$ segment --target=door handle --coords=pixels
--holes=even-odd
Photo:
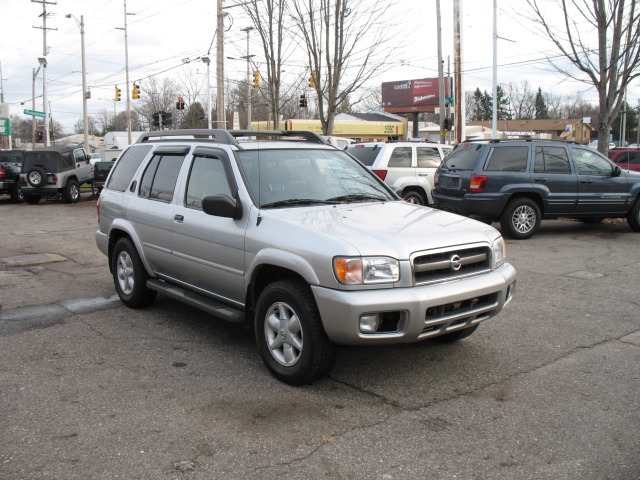
[[[174,220],[177,222],[182,222],[184,220],[184,216],[182,215],[177,214],[174,216]]]
[[[534,180],[540,182],[544,182],[548,181],[548,178],[544,177],[534,177]]]

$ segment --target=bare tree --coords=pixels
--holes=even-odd
[[[509,101],[509,103],[515,119],[529,119],[533,118],[535,111],[535,94],[532,90],[528,80],[525,79],[518,83],[510,82],[505,88]]]
[[[285,34],[287,30],[286,7],[286,0],[249,0],[245,5],[245,9],[252,21],[260,37],[264,53],[266,69],[266,81],[262,82],[260,89],[267,102],[270,106],[272,118],[277,122],[280,116],[281,102],[282,69],[286,54]]]
[[[640,16],[636,9],[638,0],[556,0],[558,10],[564,20],[562,28],[557,28],[547,19],[558,18],[558,14],[551,15],[540,7],[541,0],[526,0],[534,13],[534,20],[539,24],[563,55],[579,71],[575,73],[552,62],[557,71],[568,77],[596,87],[599,97],[598,151],[607,154],[609,132],[621,106],[627,85],[640,74]],[[594,50],[585,36],[585,21],[594,28],[598,47]]]
[[[155,77],[149,77],[141,86],[142,93],[140,103],[133,108],[132,117],[132,129],[144,129],[146,125],[152,125],[153,114],[160,111],[173,112],[173,124],[179,124],[181,120],[181,115],[184,111],[175,109],[175,105],[181,90],[173,80],[167,78],[159,79]]]
[[[311,83],[316,92],[318,100],[318,110],[324,135],[332,134],[335,116],[340,106],[369,79],[391,68],[389,60],[392,51],[386,44],[391,40],[388,11],[393,3],[374,0],[292,0],[290,3],[294,20],[307,51],[308,65],[313,77]]]

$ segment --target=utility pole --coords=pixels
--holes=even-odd
[[[125,60],[126,82],[126,97],[127,101],[126,118],[127,124],[128,144],[132,144],[131,125],[131,111],[130,104],[131,100],[130,95],[129,74],[128,57],[128,42],[127,19],[127,15],[134,15],[127,13],[126,0],[124,0],[124,24],[125,48]]]
[[[497,66],[497,41],[498,37],[497,32],[497,0],[493,0],[493,82],[492,91],[493,95],[492,104],[492,129],[491,138],[496,140],[497,136]]]
[[[41,15],[43,20],[43,27],[38,27],[34,26],[33,28],[38,28],[43,30],[43,57],[38,59],[43,69],[43,111],[45,115],[44,120],[44,146],[48,148],[50,139],[49,114],[49,110],[47,104],[47,89],[46,74],[47,60],[46,62],[47,51],[46,34],[47,30],[56,30],[58,29],[47,28],[46,23],[47,16],[46,5],[56,5],[56,2],[51,2],[44,0],[31,0],[32,3],[38,3],[42,4],[43,12]]]
[[[249,32],[255,28],[250,26],[240,30],[247,32],[247,45],[246,56],[241,58],[246,58],[247,62],[247,72],[246,70],[247,78],[247,130],[251,130],[252,104],[252,92],[250,72],[250,58],[254,56],[249,54]]]
[[[462,23],[461,0],[454,0],[453,9],[454,7],[454,112],[454,143],[459,143],[464,140],[463,136],[466,120],[464,88],[463,84],[462,69],[463,60],[462,37]]]
[[[439,96],[439,114],[440,136],[440,143],[444,144],[445,142],[444,126],[445,112],[445,96],[443,72],[442,46],[441,31],[441,19],[440,0],[436,0],[437,16],[437,36],[438,58],[438,74]]]
[[[88,93],[86,86],[86,74],[85,51],[85,41],[84,37],[85,33],[84,24],[84,18],[82,14],[80,18],[79,22],[76,17],[71,14],[67,14],[65,17],[74,19],[80,28],[81,40],[82,83],[83,109],[83,123],[84,149],[87,154],[91,153],[89,142],[88,127],[87,98]]]
[[[218,126],[222,125],[222,128],[226,128],[224,92],[224,45],[223,32],[224,28],[223,21],[223,15],[222,0],[217,0],[217,57],[216,61],[217,69],[216,73],[217,79],[217,113],[216,118]]]

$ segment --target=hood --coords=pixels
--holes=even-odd
[[[398,259],[408,259],[412,253],[423,250],[479,242],[493,242],[500,234],[496,229],[483,223],[451,213],[398,201],[383,203],[363,203],[262,210],[261,215],[277,223],[286,223],[282,231],[292,232],[291,238],[301,238],[311,234],[310,230],[316,233],[317,239],[327,236],[327,244],[338,239],[350,246],[353,251],[335,252],[335,254],[381,255],[392,256]]]

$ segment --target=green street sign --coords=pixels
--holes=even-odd
[[[445,97],[445,105],[452,105],[454,101],[453,98],[454,97]]]
[[[9,119],[3,119],[0,119],[0,136],[10,136],[11,134],[11,124]]]
[[[44,112],[26,109],[25,108],[23,112],[25,115],[29,115],[43,118],[45,117],[45,113]]]

